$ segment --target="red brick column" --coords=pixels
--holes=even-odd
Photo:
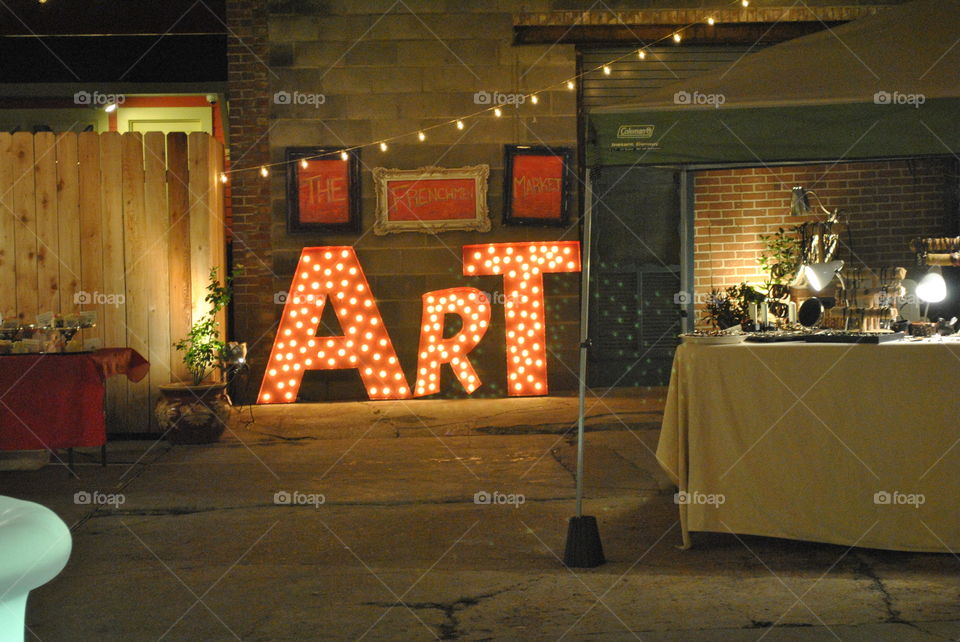
[[[235,282],[234,313],[234,334],[236,339],[248,342],[251,352],[249,357],[254,381],[249,397],[242,401],[250,401],[255,394],[272,341],[271,329],[274,322],[270,195],[270,182],[262,178],[256,168],[269,162],[269,141],[268,132],[269,102],[267,20],[267,3],[254,0],[234,0],[227,3],[228,45],[228,81],[230,156],[234,172],[231,176],[231,193],[233,221],[233,262],[243,266],[243,273]]]

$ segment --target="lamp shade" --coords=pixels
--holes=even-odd
[[[929,303],[936,303],[942,301],[946,298],[946,284],[941,274],[936,272],[931,271],[923,277],[916,287],[916,294],[919,299]]]
[[[834,276],[843,268],[844,264],[843,260],[836,260],[831,262],[823,263],[809,264],[804,266],[804,274],[811,288],[815,291],[820,291],[833,280]]]

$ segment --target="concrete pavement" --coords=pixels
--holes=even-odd
[[[49,505],[74,528],[74,552],[63,574],[31,595],[27,621],[36,639],[53,640],[517,639],[769,640],[942,640],[960,637],[960,560],[950,555],[898,553],[720,534],[698,534],[693,550],[682,551],[672,488],[653,459],[664,390],[619,390],[589,402],[586,512],[598,518],[608,563],[594,570],[567,569],[561,565],[567,518],[573,514],[573,448],[567,431],[576,417],[576,398],[386,402],[259,407],[239,413],[221,444],[188,447],[146,442],[111,442],[109,467],[100,468],[91,453],[74,478],[55,465],[33,472],[0,472],[0,492]],[[490,493],[491,504],[475,504],[477,493]],[[75,502],[75,497],[108,503],[97,506]]]

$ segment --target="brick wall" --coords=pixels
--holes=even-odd
[[[266,181],[251,173],[234,181],[235,257],[249,268],[237,291],[236,336],[252,343],[265,333],[267,338],[252,351],[253,379],[258,383],[281,306],[273,305],[273,293],[288,287],[301,247],[317,245],[355,245],[408,379],[414,381],[423,291],[467,284],[489,292],[503,291],[499,277],[463,277],[459,250],[463,244],[530,240],[579,239],[575,214],[569,228],[502,226],[503,144],[576,146],[576,93],[565,89],[542,93],[538,105],[505,109],[502,119],[467,120],[464,132],[452,126],[430,132],[427,142],[417,142],[416,130],[476,111],[475,91],[525,92],[554,84],[575,75],[575,56],[572,46],[513,47],[511,7],[495,2],[442,3],[322,2],[286,1],[260,3],[231,1],[230,27],[243,27],[242,46],[231,37],[230,62],[231,151],[236,166],[282,161],[289,146],[353,146],[411,132],[415,135],[393,142],[385,154],[374,145],[361,150],[362,234],[287,234],[286,227],[285,174],[278,167]],[[371,171],[375,167],[410,169],[430,165],[453,167],[479,164],[490,165],[489,202],[493,230],[489,233],[395,234],[380,237],[372,234],[376,203]],[[552,390],[574,389],[578,338],[578,275],[547,275],[546,280],[550,386]],[[491,327],[472,356],[485,385],[475,395],[503,395],[505,379],[503,309],[495,304]],[[355,371],[309,372],[300,393],[305,400],[365,398]],[[276,91],[324,94],[322,106],[273,104]],[[444,394],[460,394],[460,386],[445,369]]]
[[[809,220],[790,216],[791,187],[799,185],[814,190],[828,209],[839,208],[848,221],[852,239],[852,251],[845,236],[839,256],[849,264],[875,268],[898,266],[911,267],[916,262],[907,245],[912,238],[923,235],[957,235],[956,198],[956,164],[953,160],[922,159],[918,160],[806,165],[800,166],[707,171],[699,172],[695,179],[695,286],[699,301],[713,289],[744,282],[763,282],[764,276],[756,262],[764,245],[757,237]]]
[[[268,104],[264,98],[268,90],[268,68],[261,62],[268,57],[266,4],[250,0],[236,0],[227,3],[227,20],[232,34],[228,41],[228,116],[231,169],[230,193],[232,206],[232,264],[244,266],[242,275],[235,283],[231,336],[249,343],[251,362],[257,370],[254,375],[258,382],[270,347],[274,308],[271,302],[264,299],[263,294],[273,288],[273,277],[270,265],[272,250],[270,234],[270,185],[258,177],[255,168],[269,161],[269,145],[265,135],[268,129]]]

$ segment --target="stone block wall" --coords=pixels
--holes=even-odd
[[[566,228],[504,226],[502,220],[504,145],[576,146],[576,92],[560,87],[540,94],[538,105],[505,106],[503,117],[468,118],[462,131],[451,125],[427,131],[427,141],[419,142],[416,131],[482,110],[475,93],[521,94],[554,85],[576,75],[573,46],[512,46],[512,2],[317,2],[292,0],[272,3],[234,2],[231,17],[253,40],[239,65],[231,58],[230,98],[233,164],[240,167],[283,161],[287,146],[364,147],[361,152],[362,231],[358,234],[287,234],[286,173],[278,166],[265,181],[252,171],[233,183],[237,259],[248,268],[237,289],[236,336],[255,345],[251,352],[255,383],[259,381],[282,307],[273,303],[275,293],[288,288],[302,246],[354,245],[410,383],[416,368],[422,294],[428,290],[467,285],[495,294],[503,291],[500,277],[463,277],[460,248],[465,244],[534,240],[579,240],[576,190],[570,195],[571,221]],[[374,236],[376,201],[371,171],[375,167],[411,169],[427,166],[455,167],[488,164],[491,232],[408,233]],[[550,390],[574,389],[578,338],[578,274],[545,276]],[[505,394],[503,305],[497,304],[486,337],[471,355],[484,385],[475,396]],[[361,399],[366,397],[356,371],[320,371],[307,374],[299,397],[304,400]],[[272,96],[279,91],[322,96],[315,105],[276,104]],[[464,394],[452,374],[444,369],[442,395]],[[382,153],[376,142],[401,135]],[[231,52],[243,47],[232,39]]]

